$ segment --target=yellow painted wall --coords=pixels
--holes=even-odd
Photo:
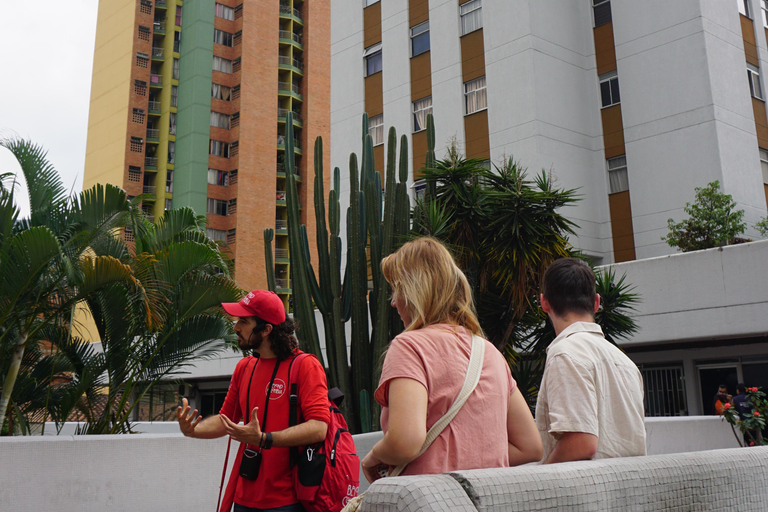
[[[136,7],[136,0],[100,0],[98,14],[92,80],[83,188],[87,189],[98,183],[111,183],[122,187],[125,163],[126,139],[130,85],[130,76],[133,58],[134,27]]]

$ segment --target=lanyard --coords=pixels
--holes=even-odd
[[[261,426],[262,432],[266,431],[267,415],[268,407],[273,386],[281,361],[277,361],[271,377],[265,401],[263,419]],[[244,415],[248,420],[248,424],[251,419],[251,412],[249,398],[250,400],[250,392],[253,375],[260,359],[258,358],[252,370],[249,381],[246,399],[246,414]]]

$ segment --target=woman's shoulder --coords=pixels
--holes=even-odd
[[[429,345],[437,342],[441,342],[445,339],[456,339],[457,335],[461,338],[467,331],[463,327],[446,324],[432,324],[415,330],[402,332],[393,339],[393,343],[409,345]]]

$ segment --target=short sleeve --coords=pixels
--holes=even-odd
[[[301,408],[301,414],[304,421],[311,420],[318,420],[328,424],[330,420],[330,412],[327,406],[327,402],[328,390],[325,371],[316,357],[308,356],[302,361],[299,369],[298,384],[299,403]]]
[[[248,367],[253,358],[249,357],[241,360],[237,365],[231,379],[224,403],[220,409],[219,414],[227,416],[233,422],[238,423],[242,418],[242,414],[240,408],[240,394],[239,389],[243,373]]]
[[[381,406],[388,407],[388,388],[391,381],[398,378],[406,378],[417,381],[429,392],[425,362],[412,341],[401,335],[394,339],[391,343],[386,354],[378,387],[375,392],[374,397]]]
[[[511,395],[517,389],[517,385],[515,380],[512,376],[511,371],[509,367],[509,365],[505,364],[508,381],[509,389],[509,394]]]
[[[547,362],[547,366],[544,378],[547,391],[549,422],[549,433],[579,432],[599,435],[598,418],[597,395],[594,383],[594,378],[590,370],[564,354],[559,354]]]

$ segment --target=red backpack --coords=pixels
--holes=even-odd
[[[326,436],[322,442],[304,447],[302,451],[297,448],[291,448],[291,460],[297,497],[307,512],[339,512],[351,498],[356,497],[359,491],[359,482],[360,460],[356,453],[354,441],[339,407],[344,396],[337,387],[328,391],[327,405],[330,411],[330,419]],[[293,363],[298,361],[298,369],[305,357],[312,354],[302,353],[293,358],[289,367],[290,397],[289,426],[297,425],[299,421],[298,384],[292,370]]]

